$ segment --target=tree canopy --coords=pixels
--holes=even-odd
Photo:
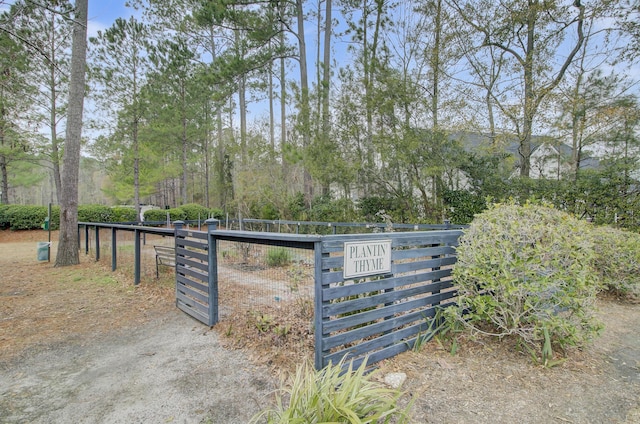
[[[87,185],[101,190],[100,203],[171,206],[193,203],[220,208],[233,215],[293,219],[330,217],[330,208],[339,208],[343,217],[381,219],[378,211],[394,220],[416,222],[467,221],[491,199],[539,197],[579,215],[606,222],[636,225],[638,178],[638,106],[639,1],[590,0],[572,1],[406,0],[319,0],[311,3],[300,0],[137,0],[129,2],[133,12],[89,37],[87,95],[92,108],[84,119],[89,130],[83,139],[83,153],[100,163]],[[27,202],[27,186],[38,184],[55,194],[30,200],[34,203],[61,198],[59,162],[68,142],[59,134],[68,111],[72,5],[62,1],[48,6],[26,0],[16,0],[0,17],[2,56],[0,82],[0,160],[2,203]],[[43,166],[43,179],[24,178],[30,167]]]

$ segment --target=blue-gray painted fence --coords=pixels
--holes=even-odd
[[[324,237],[318,255],[322,261],[316,264],[316,270],[321,270],[316,278],[315,341],[315,365],[319,370],[331,362],[336,363],[344,357],[354,360],[354,365],[358,366],[366,357],[371,364],[412,348],[418,337],[426,336],[437,307],[443,303],[452,301],[457,294],[451,278],[451,266],[456,262],[455,249],[461,230],[333,236]],[[348,241],[364,241],[390,239],[392,243],[392,268],[390,273],[371,277],[345,280],[343,272],[344,253],[344,243]]]
[[[104,227],[112,229],[112,250],[116,250],[116,230],[135,231],[135,256],[134,283],[140,282],[140,236],[148,233],[174,236],[176,252],[176,306],[210,327],[218,323],[218,306],[217,240],[221,240],[314,250],[315,270],[315,312],[314,317],[315,339],[315,367],[320,369],[345,357],[353,360],[356,367],[367,358],[370,364],[380,361],[412,348],[419,338],[429,336],[430,321],[439,306],[454,301],[456,290],[451,279],[451,267],[456,263],[455,249],[462,230],[451,230],[317,236],[241,231],[218,230],[214,221],[210,221],[207,232],[184,229],[179,221],[174,229],[107,224],[84,223],[87,253],[89,227],[96,227],[96,259],[100,259],[98,229]],[[344,279],[344,242],[375,240],[391,240],[391,272],[383,275]],[[112,251],[112,270],[116,268],[115,257]]]

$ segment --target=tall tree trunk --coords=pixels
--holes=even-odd
[[[432,127],[433,131],[437,131],[439,122],[438,121],[439,95],[440,71],[441,68],[440,63],[441,35],[442,35],[442,0],[437,0],[434,21],[435,25],[434,32],[434,44],[431,55],[431,70],[433,74],[431,106],[432,112]]]
[[[366,0],[363,0],[363,38],[364,42],[363,47],[363,72],[365,96],[366,120],[366,144],[365,148],[366,162],[367,169],[374,169],[373,152],[374,154],[373,139],[374,85],[377,61],[377,52],[380,29],[382,24],[382,17],[384,6],[384,0],[376,0],[376,13],[373,38],[371,45],[369,47],[368,38],[368,13]],[[365,184],[365,196],[369,192],[368,181]]]
[[[330,98],[331,48],[332,26],[332,0],[326,0],[325,5],[324,47],[323,58],[323,67],[322,80],[320,85],[321,89],[322,109],[322,123],[321,134],[325,146],[329,146],[330,132],[330,116],[329,112]],[[328,195],[330,191],[330,186],[327,181],[323,186],[323,195]]]
[[[238,96],[239,104],[240,126],[240,135],[241,157],[241,162],[243,166],[247,164],[248,158],[247,133],[247,119],[246,96],[246,79],[245,75],[241,75],[239,81]]]
[[[204,167],[205,171],[204,180],[204,188],[205,206],[210,209],[210,181],[209,183],[210,175],[210,156],[211,134],[211,118],[209,113],[210,109],[209,101],[206,101],[204,105],[203,111],[205,119],[204,132],[203,136],[204,144]]]
[[[268,84],[269,110],[269,135],[270,157],[271,161],[275,159],[275,118],[273,80],[273,60],[270,60],[269,66],[268,73],[269,71]]]
[[[136,213],[136,221],[140,221],[141,206],[140,205],[140,166],[138,132],[138,120],[137,115],[134,119],[132,131],[133,142],[134,164],[133,170],[134,172],[134,201]]]
[[[280,59],[280,120],[281,126],[280,143],[283,177],[286,181],[288,170],[287,162],[285,156],[287,139],[286,116],[286,101],[287,97],[286,92],[286,60],[283,54]],[[282,6],[280,10],[281,17],[280,34],[279,40],[280,48],[284,51],[285,45],[284,7],[285,2],[282,2]]]
[[[297,27],[298,31],[297,36],[299,48],[299,61],[300,71],[301,93],[301,109],[302,131],[303,147],[306,148],[310,145],[310,109],[309,90],[307,62],[306,43],[305,38],[304,21],[303,0],[296,0]],[[313,188],[310,174],[305,165],[304,176],[304,194],[308,207],[313,196]]]
[[[50,123],[49,123],[51,135],[51,157],[56,198],[60,199],[62,191],[62,187],[60,171],[60,156],[57,135],[57,105],[56,82],[55,74],[56,68],[56,60],[55,37],[51,37],[49,48],[49,56],[50,60],[48,62],[49,66],[50,110]],[[52,13],[50,25],[55,28],[55,14]]]
[[[87,22],[88,0],[77,0],[75,7],[75,16],[73,36],[69,99],[66,130],[65,150],[63,160],[63,188],[60,201],[60,227],[58,248],[55,267],[79,264],[78,233],[78,182],[84,98],[87,42]]]
[[[2,179],[0,189],[0,204],[8,204],[9,202],[8,189],[9,191],[8,180],[8,176],[7,161],[5,155],[0,154],[0,178]],[[0,145],[2,145],[2,140],[4,137],[2,128],[0,130]]]
[[[188,204],[188,186],[187,188],[188,180],[188,165],[187,161],[188,157],[188,141],[187,136],[186,97],[184,83],[181,87],[181,99],[182,105],[181,128],[182,132],[181,136],[182,152],[182,168],[181,195],[182,204]]]
[[[529,177],[530,173],[531,140],[533,124],[533,120],[535,113],[535,99],[533,69],[537,14],[537,1],[534,1],[535,5],[530,2],[527,20],[527,44],[523,66],[524,76],[524,100],[523,123],[523,133],[518,151],[520,156],[520,177]]]
[[[573,48],[566,57],[558,73],[550,82],[536,90],[534,83],[534,49],[538,48],[535,43],[537,39],[536,28],[540,11],[539,0],[529,0],[529,5],[527,19],[527,46],[523,65],[524,81],[524,88],[523,135],[520,142],[519,152],[521,161],[520,168],[520,176],[529,177],[530,169],[531,143],[534,119],[540,104],[552,90],[558,86],[572,61],[583,45],[585,37],[583,32],[584,18],[584,7],[580,1],[575,1],[574,6],[578,8],[577,25],[577,39]]]
[[[440,80],[441,66],[442,22],[442,0],[436,0],[435,4],[434,29],[434,45],[431,54],[431,70],[433,74],[431,103],[432,115],[432,126],[433,136],[431,139],[434,144],[433,148],[440,151],[440,148],[435,146],[435,144],[441,145],[442,141],[439,135],[439,122],[438,118],[439,106]],[[442,178],[442,171],[438,171],[432,178],[432,196],[434,205],[437,207],[441,206]]]
[[[0,204],[9,204],[9,196],[8,192],[9,190],[8,179],[7,158],[5,154],[0,152],[0,176],[1,180],[0,193]],[[6,121],[5,119],[6,111],[1,102],[0,104],[0,147],[4,147],[6,142],[5,137],[5,125]],[[0,84],[0,93],[3,93],[4,88]],[[4,97],[0,95],[0,100]]]
[[[332,0],[326,0],[325,13],[324,44],[323,62],[322,89],[322,129],[323,137],[328,138],[330,129],[330,115],[329,113],[330,97],[331,50],[332,24]]]

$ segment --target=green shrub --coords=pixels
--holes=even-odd
[[[260,208],[258,218],[266,220],[275,220],[280,219],[280,214],[276,206],[272,203],[264,203]]]
[[[279,247],[275,248],[268,249],[267,253],[266,262],[268,266],[273,267],[281,267],[286,266],[290,263],[292,259],[290,251],[284,247]]]
[[[289,388],[281,388],[276,395],[276,407],[264,411],[252,418],[251,423],[263,422],[265,418],[269,424],[311,423],[408,423],[408,407],[404,409],[400,408],[397,402],[402,393],[397,390],[388,388],[382,383],[375,380],[376,372],[366,374],[365,363],[353,372],[351,364],[347,371],[343,373],[343,362],[334,365],[330,365],[319,371],[314,370],[308,363],[299,366]]]
[[[5,211],[5,217],[11,230],[26,230],[42,228],[44,221],[48,214],[48,207],[42,206],[20,205],[10,205]],[[51,220],[51,224],[56,224],[57,221]]]
[[[0,229],[6,229],[10,227],[10,220],[8,215],[8,211],[9,211],[12,205],[0,205]]]
[[[112,222],[113,211],[110,207],[101,205],[78,205],[78,222],[86,222],[105,223]]]
[[[224,214],[225,215],[223,210],[218,208],[211,208],[209,211],[210,217],[213,218],[220,220],[221,220],[224,218]]]
[[[154,209],[148,210],[144,212],[144,217],[145,221],[166,221],[167,213],[168,212],[170,216],[170,221],[184,220],[186,219],[186,215],[185,211],[180,208],[174,208],[170,209]]]
[[[607,226],[594,227],[592,231],[596,255],[595,260],[595,270],[606,290],[618,297],[632,301],[640,301],[640,234],[630,232],[612,228]]]
[[[473,330],[499,336],[515,335],[528,350],[541,352],[545,364],[553,355],[552,347],[580,346],[594,336],[600,327],[593,316],[595,299],[599,288],[593,271],[594,253],[590,225],[556,209],[530,204],[522,205],[507,204],[491,206],[487,211],[477,215],[461,238],[457,249],[458,261],[452,273],[459,288],[458,309],[455,316]],[[469,311],[467,316],[460,316],[463,310]]]
[[[199,204],[191,203],[192,204],[187,204],[180,206],[179,210],[180,209],[184,211],[186,220],[196,220],[200,219],[201,221],[205,221],[209,217],[210,211],[209,209]]]
[[[121,206],[115,206],[111,208],[112,212],[112,222],[137,222],[135,208],[131,207]]]
[[[443,197],[444,202],[447,208],[448,217],[453,224],[466,224],[470,223],[475,215],[482,212],[486,207],[486,203],[484,199],[476,194],[470,192],[466,190],[445,190]]]

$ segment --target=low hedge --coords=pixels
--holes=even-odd
[[[137,221],[135,208],[119,206],[115,206],[111,208],[112,216],[112,222],[135,222]]]
[[[102,205],[79,205],[78,210],[78,221],[83,222],[114,222],[113,217],[113,213],[112,208]]]
[[[18,205],[4,205],[0,210],[0,228],[4,229],[19,230],[23,230],[38,229],[42,227],[48,214],[48,206]],[[52,230],[58,229],[59,225],[60,209],[56,206],[52,208],[52,216],[50,222]]]
[[[41,229],[48,214],[48,206],[20,205],[0,205],[0,229],[22,230]],[[99,222],[104,223],[133,222],[137,221],[135,209],[131,207],[116,206],[112,207],[101,205],[79,205],[78,210],[78,222]],[[146,221],[165,221],[167,212],[169,212],[172,221],[181,220],[195,220],[199,218],[204,221],[210,217],[222,219],[224,213],[219,209],[211,209],[195,204],[189,204],[180,207],[167,210],[161,209],[154,209],[146,211],[144,215]],[[59,229],[60,213],[60,206],[52,206],[51,230]]]
[[[194,221],[200,219],[202,222],[211,217],[221,220],[224,216],[222,210],[214,208],[210,209],[200,205],[194,204],[187,204],[177,208],[165,209],[153,209],[145,211],[144,216],[144,221],[166,221],[167,217],[167,212],[169,212],[171,222],[172,221],[183,220],[189,220]]]

